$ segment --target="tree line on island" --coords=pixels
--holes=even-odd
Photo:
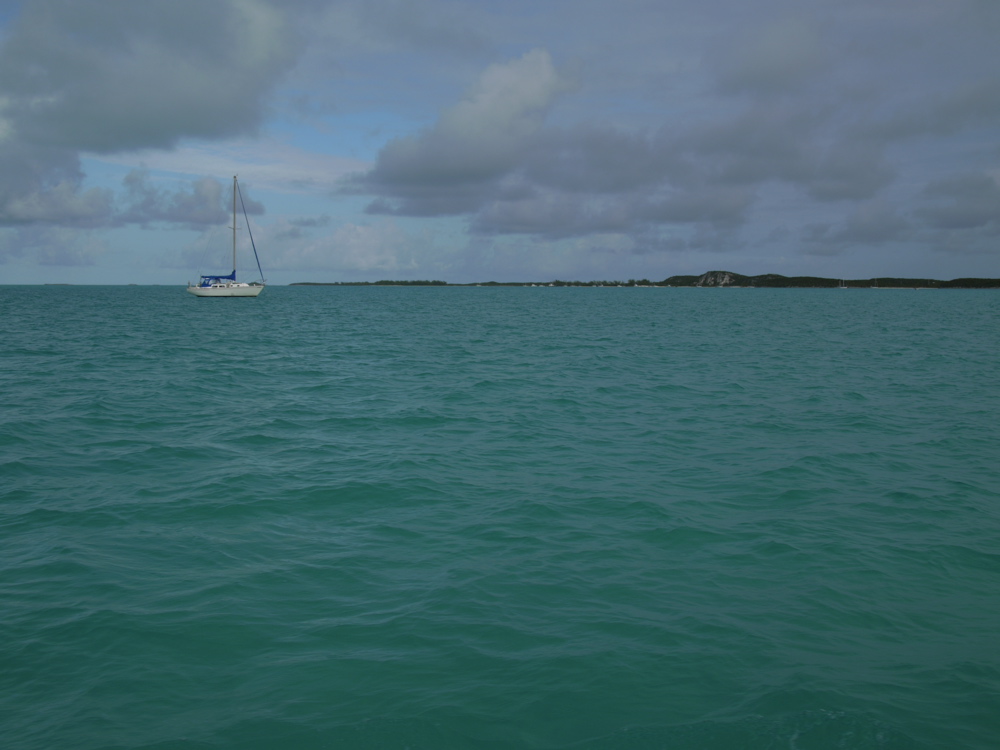
[[[487,282],[463,284],[454,284],[438,280],[383,280],[372,282],[295,282],[291,286],[451,286],[586,287],[651,287],[740,288],[891,288],[930,289],[965,288],[1000,288],[1000,279],[978,278],[962,278],[945,281],[933,279],[918,278],[881,277],[866,279],[836,279],[808,276],[787,277],[777,274],[766,274],[755,276],[746,276],[726,271],[712,271],[699,275],[677,275],[655,283],[646,279],[622,281],[574,281],[556,280],[545,282]]]

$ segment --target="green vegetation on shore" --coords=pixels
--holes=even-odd
[[[295,282],[291,286],[457,286],[620,287],[777,288],[876,288],[895,289],[1000,288],[1000,279],[978,278],[962,278],[945,281],[930,279],[883,277],[867,279],[836,279],[806,276],[788,277],[777,274],[766,274],[755,276],[746,276],[726,271],[711,271],[699,276],[689,275],[673,276],[658,282],[652,282],[646,279],[622,281],[571,281],[557,280],[546,282],[488,282],[465,284],[450,284],[444,281],[412,280],[382,280],[374,282]]]

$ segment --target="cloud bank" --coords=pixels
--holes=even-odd
[[[142,222],[170,218],[171,207],[153,206],[150,194],[118,216],[108,192],[85,187],[80,153],[124,152],[150,148],[171,149],[183,139],[220,139],[256,133],[267,112],[267,95],[295,61],[295,38],[283,14],[267,3],[248,0],[205,3],[194,0],[150,0],[142,2],[79,3],[68,0],[27,1],[5,35],[0,54],[0,225],[39,223],[69,226],[99,226],[127,219]],[[136,212],[144,205],[153,211],[145,218]]]
[[[0,259],[43,265],[98,263],[119,232],[134,228],[203,232],[226,222],[225,170],[257,169],[270,188],[254,195],[256,214],[267,222],[277,264],[356,273],[391,271],[431,279],[454,269],[483,278],[500,271],[520,277],[551,270],[564,277],[590,272],[652,277],[706,264],[698,255],[713,251],[753,260],[748,272],[814,272],[835,261],[886,273],[908,258],[930,271],[962,262],[1000,274],[1000,55],[1000,6],[975,0],[793,3],[785,0],[656,3],[553,0],[547,3],[360,0],[158,0],[79,3],[72,0],[25,0],[0,19],[0,229]],[[248,158],[247,144],[269,140],[284,164],[264,169]],[[166,155],[147,168],[141,155],[173,153],[184,170],[170,175]],[[96,179],[93,164],[115,164],[117,180]],[[228,157],[198,162],[208,143]]]

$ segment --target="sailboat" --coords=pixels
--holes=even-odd
[[[202,275],[197,285],[188,284],[187,291],[195,296],[204,297],[257,297],[261,292],[265,285],[257,254],[241,194],[238,187],[237,176],[233,176],[233,271],[227,275]],[[261,277],[259,281],[249,283],[236,281],[236,234],[237,230],[236,211],[237,196],[239,196],[255,256]]]

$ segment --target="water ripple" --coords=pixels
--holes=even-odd
[[[1000,393],[995,387],[1000,306],[991,292],[944,292],[914,296],[784,290],[271,288],[250,306],[195,300],[171,288],[0,287],[0,380],[7,404],[0,414],[0,631],[3,635],[0,704],[12,748],[426,747],[431,748],[991,748],[1000,730],[991,701],[1000,685],[995,643],[1000,575],[997,446]]]

